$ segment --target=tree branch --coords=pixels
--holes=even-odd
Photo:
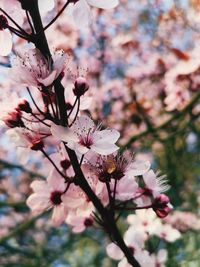
[[[104,223],[105,229],[108,233],[121,249],[130,264],[135,267],[140,267],[139,263],[137,262],[132,253],[126,245],[118,230],[114,217],[109,211],[109,210],[104,207],[101,202],[92,190],[84,176],[80,166],[76,155],[74,151],[66,147],[66,149],[70,159],[77,178],[77,183],[90,199],[101,216]],[[29,12],[32,18],[35,30],[38,35],[37,42],[34,42],[36,46],[47,59],[50,58],[53,63],[47,41],[44,31],[39,11],[38,4],[38,0],[32,0],[28,6],[29,8]],[[55,93],[57,97],[60,116],[60,123],[63,127],[67,125],[67,116],[65,100],[64,93],[64,88],[59,77],[54,83]],[[23,2],[23,0],[20,1]]]

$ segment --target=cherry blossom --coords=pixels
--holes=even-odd
[[[144,188],[139,188],[137,192],[142,194],[142,196],[134,201],[140,206],[150,205],[152,202],[152,197],[154,198],[158,197],[161,193],[165,192],[171,187],[167,184],[167,180],[165,176],[158,176],[153,170],[149,170],[149,171],[143,174]]]
[[[102,0],[97,1],[93,0],[81,0],[77,1],[74,1],[73,8],[72,10],[74,19],[78,27],[83,27],[89,25],[91,20],[92,15],[91,13],[90,6],[99,8],[104,9],[108,9],[115,8],[119,3],[119,1],[117,0],[108,0],[110,1]],[[81,24],[80,22],[81,20]]]
[[[38,214],[46,210],[53,208],[52,221],[56,224],[61,224],[65,219],[67,215],[67,210],[63,202],[63,195],[66,188],[66,184],[63,178],[59,175],[58,175],[56,171],[52,171],[49,175],[46,181],[39,180],[35,180],[35,181],[31,183],[31,189],[32,187],[34,193],[27,198],[27,204],[34,214]]]
[[[127,242],[126,240],[126,243],[133,252],[133,254],[134,256],[141,266],[142,267],[150,266],[151,267],[156,267],[156,265],[154,263],[154,258],[152,258],[148,251],[142,249],[138,247],[138,233],[136,233],[134,238],[132,235],[132,242]],[[118,264],[118,267],[129,267],[133,266],[129,264],[123,253],[118,246],[113,243],[112,243],[108,245],[106,249],[108,256],[115,260],[120,260]]]
[[[12,79],[15,83],[19,83],[24,85],[35,86],[48,86],[52,85],[55,79],[63,72],[65,68],[65,64],[67,56],[61,51],[56,51],[52,54],[53,64],[52,64],[50,59],[46,60],[39,50],[35,49],[30,49],[27,51],[22,53],[16,57],[13,57],[12,62],[12,66],[10,74]]]
[[[3,56],[8,56],[12,49],[12,36],[9,30],[7,29],[6,29],[8,24],[12,26],[13,26],[13,23],[10,21],[8,21],[2,12],[1,10],[0,13],[0,55]],[[20,4],[18,1],[14,0],[10,0],[9,2],[5,0],[0,0],[0,8],[1,8],[9,14],[9,16],[13,17],[18,24],[21,25],[22,25],[24,19],[23,12],[20,8]]]
[[[31,155],[30,151],[36,151],[41,150],[44,146],[44,144],[42,140],[42,136],[39,133],[32,131],[26,129],[21,127],[15,127],[15,128],[7,130],[6,133],[6,134],[9,138],[11,142],[16,148],[16,152],[17,158],[21,163],[22,164],[26,164],[29,159]]]
[[[149,170],[147,173],[143,174],[143,179],[145,183],[147,189],[150,190],[154,198],[158,196],[159,194],[167,191],[170,187],[167,183],[167,180],[165,176],[164,175],[159,177],[152,171],[154,170]]]
[[[156,216],[156,214],[150,209],[146,210],[142,210],[134,212],[136,214],[128,215],[127,219],[129,224],[131,225],[127,231],[129,233],[128,236],[132,236],[135,232],[135,229],[142,232],[147,234],[147,236],[150,235],[155,235],[169,242],[173,242],[178,239],[181,235],[179,231],[171,226],[170,224],[167,224]]]
[[[0,55],[2,56],[6,56],[11,52],[12,48],[12,36],[9,30],[5,29],[6,30],[1,30],[0,28]]]
[[[136,176],[142,175],[148,171],[150,167],[150,163],[147,161],[134,161],[129,153],[124,153],[124,155],[118,155],[116,153],[105,156],[99,155],[86,155],[85,161],[88,165],[89,171],[92,177],[96,177],[99,181],[103,183],[110,182],[111,191],[115,191],[115,195],[116,199],[123,201],[128,200],[134,198],[137,194],[138,189],[138,185],[135,179],[135,175]]]
[[[103,155],[107,155],[116,151],[119,148],[114,144],[118,139],[120,135],[118,131],[112,129],[100,130],[96,127],[93,121],[87,116],[79,116],[76,120],[72,127],[68,129],[64,127],[52,124],[51,129],[52,135],[61,140],[67,142],[67,146],[72,149],[81,154],[85,154],[90,150]]]
[[[88,216],[89,217],[84,216],[80,216],[76,213],[71,213],[67,216],[66,223],[72,227],[72,232],[75,233],[79,233],[83,232],[86,228],[92,226],[93,222],[93,218]]]

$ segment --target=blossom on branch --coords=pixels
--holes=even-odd
[[[12,36],[9,30],[8,29],[4,29],[2,25],[3,16],[0,16],[0,55],[2,56],[6,56],[11,52],[12,46]]]
[[[11,77],[14,82],[25,85],[32,86],[51,86],[56,79],[64,70],[67,57],[62,51],[56,51],[52,54],[52,58],[53,62],[51,62],[51,59],[47,60],[41,53],[38,49],[31,49],[17,56],[12,59]]]
[[[55,170],[50,173],[50,174],[47,179],[47,181],[44,181],[36,180],[31,183],[31,188],[32,188],[34,192],[27,200],[27,204],[32,211],[36,214],[38,214],[45,211],[46,210],[53,208],[53,210],[52,219],[53,223],[58,224],[62,223],[65,219],[67,215],[67,210],[63,203],[63,194],[67,186],[64,180],[61,176],[57,175],[56,171]]]
[[[14,25],[11,20],[9,22],[1,10],[0,11],[0,55],[3,56],[8,56],[12,49],[12,36],[9,30],[7,29],[9,24],[10,25],[12,26]],[[20,8],[20,4],[18,1],[14,0],[8,0],[10,1],[4,0],[0,0],[0,8],[1,8],[8,13],[10,17],[14,18],[15,22],[18,23],[19,26],[22,25],[24,19],[23,12]]]
[[[51,129],[52,135],[57,138],[67,143],[67,146],[71,149],[75,150],[77,153],[84,154],[90,150],[99,154],[103,155],[107,155],[114,152],[119,149],[115,144],[119,138],[120,135],[119,132],[113,129],[99,130],[99,128],[95,126],[94,122],[87,116],[79,116],[74,123],[71,128],[67,128],[53,124],[52,123]]]

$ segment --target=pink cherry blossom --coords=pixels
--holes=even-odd
[[[165,192],[171,187],[167,184],[167,180],[165,176],[158,176],[153,170],[149,170],[149,171],[143,174],[144,188],[140,188],[138,189],[138,193],[141,194],[141,197],[135,200],[135,203],[140,206],[144,206],[152,204],[152,197],[154,198],[158,197],[161,193]]]
[[[84,231],[87,227],[92,226],[93,222],[93,218],[89,216],[88,217],[84,216],[79,216],[79,214],[77,213],[71,213],[67,216],[66,223],[72,227],[73,234],[74,233],[80,233]]]
[[[161,267],[165,267],[166,266],[165,264],[167,260],[167,255],[168,257],[167,251],[164,249],[160,249],[157,254],[151,254],[151,257],[154,258],[155,264],[155,266]]]
[[[31,183],[31,188],[32,188],[34,192],[27,200],[27,204],[34,214],[37,214],[49,209],[53,208],[52,221],[56,224],[61,224],[65,219],[67,215],[67,210],[63,202],[63,194],[67,186],[63,178],[57,174],[57,173],[54,169],[49,175],[47,179],[47,181],[37,180]]]
[[[134,246],[131,245],[136,244],[137,244],[137,241],[132,244],[129,244],[126,242],[127,245],[129,245],[130,249],[132,248],[133,250],[133,254],[135,258],[139,263],[141,267],[145,267],[147,266],[151,267],[155,267],[157,266],[153,263],[155,262],[153,256],[152,258],[148,251],[137,248],[136,250]],[[108,256],[115,260],[120,260],[119,264],[118,262],[118,267],[129,267],[133,266],[129,264],[123,253],[118,246],[113,243],[112,243],[108,245],[106,249]]]
[[[87,153],[90,150],[99,154],[106,155],[114,152],[119,148],[115,144],[118,139],[120,135],[118,131],[112,129],[100,130],[96,127],[93,121],[87,116],[79,116],[74,123],[71,128],[67,128],[53,124],[51,128],[52,135],[61,140],[67,143],[68,147],[74,150],[78,153],[83,154]]]
[[[165,176],[160,176],[160,177],[155,174],[153,170],[149,170],[147,173],[143,174],[143,178],[146,188],[151,191],[152,194],[154,198],[158,196],[159,194],[167,191],[170,187],[167,183],[167,180]]]
[[[8,0],[0,0],[0,8],[1,8],[5,11],[12,17],[14,18],[16,22],[20,25],[22,25],[24,19],[24,15],[23,12],[20,7],[20,3],[18,1],[14,0],[6,1]],[[11,52],[12,48],[12,36],[9,30],[7,29],[1,29],[1,25],[0,28],[0,55],[2,56],[6,56]],[[10,20],[5,22],[9,24],[9,25],[13,26],[13,24]],[[0,11],[0,15],[4,15],[2,17],[5,15]]]
[[[67,58],[63,51],[55,51],[52,56],[53,60],[53,64],[51,67],[51,62],[44,58],[40,51],[36,49],[30,49],[22,54],[17,56],[12,59],[12,67],[10,73],[13,81],[20,84],[32,86],[39,86],[41,85],[48,86],[52,85],[54,81],[63,71],[65,67],[66,58]]]
[[[91,20],[92,15],[91,13],[90,6],[104,9],[108,9],[115,8],[119,3],[119,1],[117,0],[108,0],[110,1],[104,0],[97,0],[99,1],[93,0],[80,0],[78,1],[74,1],[75,3],[73,7],[73,16],[76,23],[78,27],[83,27],[89,25]],[[81,20],[81,24],[80,22]]]
[[[11,142],[16,148],[16,152],[17,158],[20,162],[22,164],[26,164],[28,161],[31,155],[30,151],[37,151],[41,149],[44,145],[40,134],[39,133],[30,131],[24,128],[18,127],[14,128],[13,128],[6,131],[6,134],[9,138]]]
[[[137,231],[142,231],[142,232],[147,234],[147,236],[150,235],[150,236],[155,235],[169,242],[173,242],[178,239],[181,235],[179,231],[171,226],[170,224],[167,224],[159,218],[156,215],[151,209],[145,210],[136,211],[135,214],[129,215],[127,218],[129,224],[131,225],[127,231],[129,234],[129,236],[132,236],[135,232],[137,228]]]
[[[12,48],[12,36],[9,30],[5,29],[6,30],[1,30],[0,28],[0,55],[2,56],[6,56],[11,52]]]

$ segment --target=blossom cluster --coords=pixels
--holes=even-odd
[[[72,226],[72,232],[81,232],[95,223],[102,225],[97,213],[96,208],[85,192],[78,185],[76,171],[67,153],[67,149],[73,150],[78,160],[81,169],[90,187],[105,208],[109,209],[114,214],[122,210],[152,209],[158,217],[165,218],[172,209],[168,196],[162,194],[169,189],[165,176],[161,176],[150,168],[150,161],[136,160],[128,152],[122,153],[118,152],[119,148],[116,144],[120,136],[119,131],[112,129],[104,129],[102,124],[96,126],[93,120],[86,114],[81,114],[80,102],[89,88],[86,78],[82,77],[77,77],[72,88],[74,100],[71,105],[66,100],[66,126],[59,125],[58,110],[54,88],[55,82],[58,78],[62,79],[66,64],[66,56],[61,52],[56,52],[52,67],[37,49],[33,49],[13,59],[10,73],[13,83],[24,86],[28,86],[28,92],[32,100],[32,105],[27,98],[16,99],[14,94],[12,105],[3,107],[2,120],[9,129],[5,132],[17,146],[18,156],[22,163],[27,162],[30,151],[41,152],[49,163],[45,162],[45,172],[47,176],[47,180],[34,180],[30,185],[33,191],[27,200],[27,204],[35,215],[52,208],[52,221],[56,226],[64,222]],[[58,152],[47,152],[49,139]],[[34,90],[39,94],[44,103],[34,100]],[[21,77],[17,73],[25,73]]]

